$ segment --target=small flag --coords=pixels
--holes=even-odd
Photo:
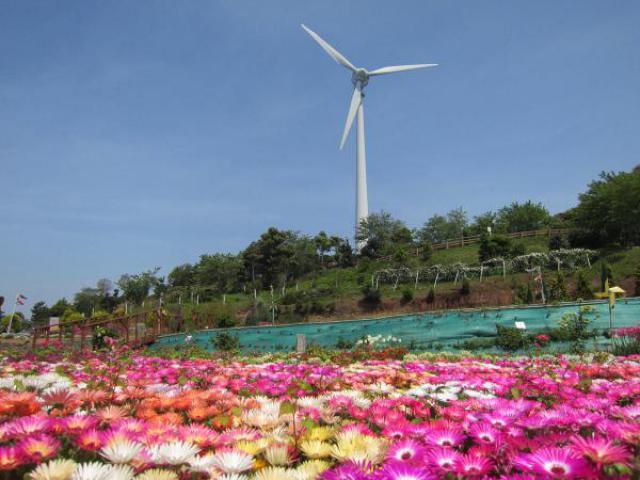
[[[16,303],[19,305],[24,305],[25,300],[27,300],[27,297],[22,294],[18,294],[16,298]]]

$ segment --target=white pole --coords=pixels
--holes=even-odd
[[[419,269],[417,269],[416,272],[415,282],[414,286],[414,290],[416,290],[418,285],[419,273]]]
[[[357,137],[356,154],[357,158],[356,173],[356,235],[362,221],[368,219],[368,197],[366,175],[366,158],[364,114],[363,103],[361,100],[357,113]],[[359,253],[366,243],[365,241],[356,241],[356,250]],[[360,83],[355,87],[360,89]]]
[[[12,314],[10,318],[7,330],[7,333],[11,333],[12,323],[13,323],[13,319],[16,313],[18,296],[16,295],[14,302],[14,305]]]

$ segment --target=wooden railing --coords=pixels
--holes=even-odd
[[[556,236],[566,235],[569,231],[569,229],[552,228],[541,229],[502,234],[500,234],[513,239],[521,238],[547,236],[549,238]],[[442,250],[462,247],[472,245],[480,242],[482,235],[473,235],[471,236],[466,236],[455,239],[450,239],[440,243],[435,243],[431,245],[433,250]],[[412,252],[415,256],[419,256],[422,250],[421,248],[417,248]],[[389,260],[393,258],[393,255],[389,255],[380,257],[379,260]]]
[[[42,343],[57,340],[61,345],[73,348],[83,349],[92,346],[91,341],[95,331],[99,327],[112,331],[117,335],[116,341],[121,344],[136,347],[151,343],[165,330],[162,310],[155,310],[133,314],[81,319],[52,326],[41,326],[33,328],[32,349]]]

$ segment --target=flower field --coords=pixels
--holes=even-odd
[[[170,359],[149,357],[121,349],[108,352],[42,356],[19,360],[3,359],[0,369],[0,478],[39,480],[176,479],[415,480],[471,478],[634,478],[638,473],[638,451],[640,443],[640,364],[637,357],[583,359],[562,357],[489,359],[406,356],[403,360],[366,360],[343,365],[306,357],[248,358],[241,360]]]

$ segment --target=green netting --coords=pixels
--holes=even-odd
[[[305,334],[308,345],[314,344],[334,348],[339,340],[353,343],[368,335],[392,336],[401,340],[402,345],[412,345],[419,348],[451,350],[465,340],[496,336],[496,325],[513,326],[516,321],[524,322],[528,331],[534,332],[557,327],[559,319],[567,313],[576,313],[582,304],[565,304],[557,306],[449,311],[438,313],[426,313],[379,319],[357,320],[334,322],[300,324],[280,326],[235,328],[226,330],[239,337],[242,349],[246,351],[291,351],[296,347],[296,334]],[[640,298],[618,300],[614,312],[614,327],[640,325]],[[607,302],[588,303],[595,308],[598,317],[589,327],[601,330],[609,328],[609,311]],[[211,340],[221,330],[207,330],[191,333],[192,341],[203,348],[214,350]],[[153,347],[176,345],[185,343],[185,333],[160,337]]]

